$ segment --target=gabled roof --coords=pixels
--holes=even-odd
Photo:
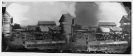
[[[61,18],[60,18],[59,22],[72,22],[73,17],[69,14],[62,14]]]
[[[122,16],[126,18],[124,19],[130,20],[130,16],[128,15],[126,15]]]
[[[99,22],[99,26],[108,26],[106,25],[111,26],[116,26],[115,22]]]
[[[49,24],[55,24],[56,25],[55,21],[38,21],[39,26],[41,23],[41,25],[44,24],[42,25]]]
[[[131,19],[130,15],[123,15],[121,21],[120,19],[120,23],[124,21],[125,22],[130,22],[131,20]]]
[[[6,17],[8,16],[9,18],[13,18],[6,10],[3,16],[7,16]]]
[[[129,14],[131,11],[129,8],[130,7],[125,7],[126,12]]]

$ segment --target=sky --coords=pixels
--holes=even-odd
[[[120,26],[120,24],[119,23],[123,15],[127,15],[127,13],[123,6],[119,3],[111,2],[112,3],[105,2],[107,3],[100,2],[102,3],[96,3],[100,6],[99,9],[97,17],[100,17],[98,18],[100,22],[101,21],[112,22],[114,22],[118,25],[116,26]]]
[[[79,24],[86,27],[89,26],[95,26],[99,24],[97,23],[102,21],[107,22],[115,22],[117,25],[118,26],[120,25],[119,22],[122,17],[122,16],[127,14],[125,10],[121,4],[116,2],[94,2],[96,3],[92,2],[5,2],[7,6],[7,12],[9,12],[9,13],[13,18],[14,23],[17,23],[23,26],[30,25],[37,25],[37,22],[40,21],[55,21],[58,26],[59,24],[59,22],[58,22],[62,14],[66,14],[69,13],[73,18],[74,16],[75,23],[78,24]]]
[[[75,19],[75,23],[79,24],[83,26],[93,26],[97,25],[99,20],[98,21],[97,15],[96,15],[99,7],[98,6],[96,3],[88,2],[89,3],[83,2],[85,3],[81,2],[78,2],[75,7],[76,9],[75,13],[76,15]]]

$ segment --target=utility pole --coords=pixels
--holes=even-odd
[[[72,32],[72,36],[73,38],[74,31],[73,27],[74,29],[74,17],[72,20],[71,31],[72,31],[71,34]]]
[[[86,48],[87,50],[85,51],[88,51],[88,41],[89,33],[87,28],[86,32],[87,31],[86,43]]]

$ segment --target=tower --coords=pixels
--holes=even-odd
[[[71,36],[72,30],[72,23],[73,17],[69,14],[63,14],[61,17],[60,21],[59,19],[61,30],[62,35],[64,35],[64,39],[65,37],[68,44],[69,42],[69,40]]]
[[[10,36],[11,34],[12,29],[13,17],[6,11],[6,7],[4,1],[2,4],[2,29],[3,27],[2,31],[3,29],[2,33],[6,36]]]

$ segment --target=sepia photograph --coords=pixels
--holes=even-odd
[[[18,2],[12,1],[2,1],[2,5],[1,34],[2,35],[1,40],[1,52],[12,52],[12,53],[16,52],[29,53],[27,52],[42,53],[73,53],[94,54],[131,54],[131,38],[131,14],[132,16],[131,10],[132,10],[131,6],[132,2],[130,1],[102,1],[51,1],[29,1],[31,2],[25,1],[16,1]]]

